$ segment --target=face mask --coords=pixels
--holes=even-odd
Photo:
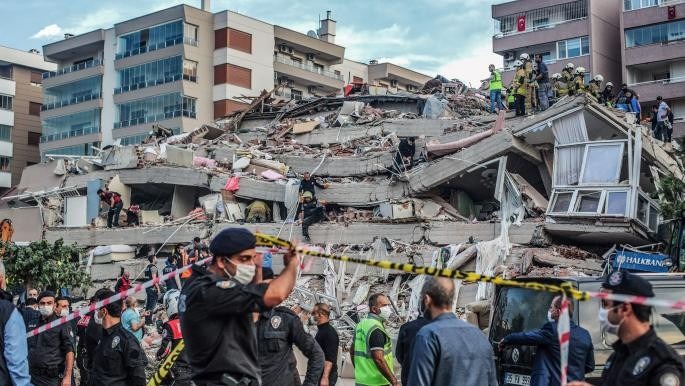
[[[608,319],[608,315],[609,311],[614,308],[608,309],[602,308],[599,309],[598,317],[600,325],[600,330],[609,334],[618,335],[619,329],[622,321],[617,324],[611,323]]]
[[[94,320],[96,324],[101,325],[103,321],[103,318],[98,315],[100,315],[98,311],[97,310],[94,314]]]
[[[552,312],[548,310],[547,313],[547,319],[549,322],[553,322],[555,321],[553,317]]]
[[[68,308],[67,310],[66,308],[61,310],[60,315],[62,317],[67,316],[69,313]]]
[[[224,272],[228,277],[232,277],[240,283],[244,285],[250,283],[253,279],[255,275],[256,271],[256,266],[252,265],[241,264],[237,264],[229,260],[228,261],[232,264],[236,266],[236,272],[235,276],[230,275],[224,267]]]
[[[392,314],[392,309],[390,305],[387,305],[380,308],[380,312],[379,316],[384,320],[387,320]]]
[[[54,311],[54,308],[51,306],[39,306],[39,312],[40,312],[42,316],[47,317],[52,315]]]

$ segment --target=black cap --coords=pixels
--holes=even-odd
[[[639,296],[650,297],[654,297],[654,294],[651,283],[639,276],[625,271],[615,271],[606,277],[602,287],[613,291],[613,293],[619,294]]]
[[[209,248],[211,253],[216,256],[229,256],[248,249],[255,248],[256,244],[256,238],[249,230],[242,228],[227,228],[218,233],[211,242]]]
[[[41,299],[45,297],[51,297],[56,298],[55,292],[47,290],[40,293],[37,299],[37,300],[39,303]]]

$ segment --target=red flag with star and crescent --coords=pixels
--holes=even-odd
[[[520,32],[524,32],[526,28],[526,16],[524,15],[519,15],[517,19],[517,31]]]

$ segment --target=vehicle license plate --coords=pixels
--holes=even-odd
[[[505,373],[504,382],[505,385],[511,385],[530,386],[530,378],[532,378],[528,375],[517,374],[513,373],[507,373],[509,372]]]

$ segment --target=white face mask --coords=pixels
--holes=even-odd
[[[60,311],[60,317],[64,317],[68,315],[69,313],[68,309],[64,308]]]
[[[99,316],[99,312],[96,310],[94,314],[94,320],[96,324],[101,325],[104,319]]]
[[[547,312],[547,319],[549,322],[553,322],[556,320],[553,317],[552,313],[549,309]]]
[[[391,306],[389,305],[387,305],[380,308],[380,312],[379,316],[384,320],[386,320],[391,316],[393,312]]]
[[[224,267],[224,273],[229,277],[233,278],[240,283],[244,285],[250,283],[253,279],[256,273],[256,266],[252,265],[241,264],[237,264],[229,260],[228,261],[232,264],[236,266],[236,272],[235,276],[231,275]]]
[[[608,319],[608,314],[611,309],[616,308],[606,309],[601,307],[598,314],[598,317],[600,325],[600,330],[609,334],[618,335],[619,330],[621,323],[622,325],[623,320],[617,324],[611,323]]]
[[[42,316],[47,317],[51,316],[54,312],[54,307],[52,306],[39,306],[39,312],[40,312]]]

